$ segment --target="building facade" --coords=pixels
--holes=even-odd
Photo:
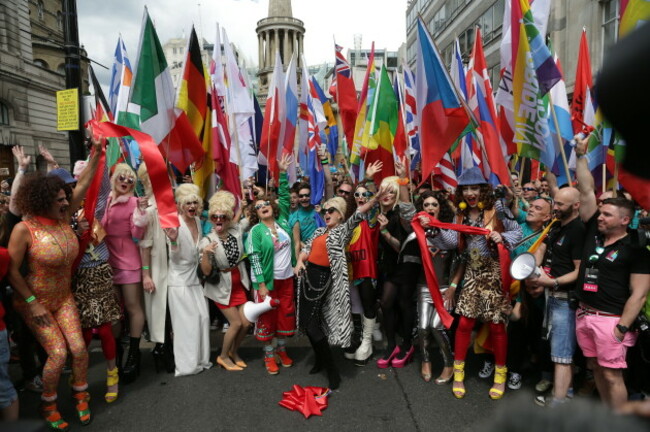
[[[300,72],[302,65],[303,44],[305,30],[303,21],[293,17],[292,12],[291,0],[269,0],[268,17],[258,21],[256,30],[258,37],[258,61],[259,67],[257,75],[259,80],[259,88],[258,99],[261,106],[265,105],[268,92],[269,83],[272,77],[276,52],[279,52],[285,71],[290,61],[295,52],[298,59],[298,68]]]
[[[38,146],[43,144],[63,167],[70,167],[68,133],[57,131],[56,104],[56,91],[65,89],[62,12],[61,1],[53,0],[46,1],[16,0],[0,3],[0,168],[7,168],[11,177],[16,173],[10,146],[19,145],[25,147],[25,153],[32,156],[32,168],[45,169],[45,164],[38,152]],[[87,92],[87,60],[82,67]]]
[[[407,39],[407,62],[414,68],[417,49],[416,20],[421,17],[435,41],[447,65],[451,63],[454,40],[458,38],[464,59],[469,59],[474,40],[476,26],[480,27],[484,45],[484,51],[494,88],[498,85],[500,62],[499,53],[506,0],[411,0],[407,6],[406,17]],[[619,0],[552,0],[547,30],[562,64],[565,80],[569,94],[573,91],[580,39],[583,27],[586,28],[594,76],[600,67],[606,50],[616,41],[618,32]]]

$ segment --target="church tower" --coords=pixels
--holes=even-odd
[[[292,17],[291,0],[269,0],[268,17],[258,21],[256,31],[258,36],[259,66],[258,76],[259,80],[259,91],[258,98],[261,105],[265,105],[269,86],[269,82],[272,78],[272,74],[275,61],[275,52],[279,51],[285,71],[293,54],[296,53],[298,60],[298,71],[302,65],[302,61],[300,57],[303,53],[303,42],[305,30],[303,21]]]

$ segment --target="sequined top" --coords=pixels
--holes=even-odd
[[[28,272],[25,278],[28,285],[40,303],[51,311],[57,310],[60,306],[71,295],[71,285],[72,265],[79,252],[78,239],[67,222],[40,217],[32,217],[23,221],[30,232],[32,239],[32,245],[26,252]],[[18,308],[26,308],[27,304],[21,299],[13,304]]]

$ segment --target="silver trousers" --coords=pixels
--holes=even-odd
[[[453,357],[450,342],[447,331],[442,323],[434,304],[427,285],[418,285],[418,316],[419,320],[418,329],[421,353],[424,362],[431,362],[429,350],[430,342],[429,333],[433,336],[438,346],[443,359],[444,366],[447,367],[453,366]],[[447,288],[442,286],[440,290],[442,294]]]

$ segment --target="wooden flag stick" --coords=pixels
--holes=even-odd
[[[601,192],[604,193],[606,192],[607,184],[607,172],[606,165],[604,162],[602,165],[602,179]]]
[[[551,111],[552,116],[556,131],[562,159],[564,165],[567,178],[568,185],[571,187],[572,181],[567,158],[563,143],[563,139],[561,133],[554,106],[551,93],[548,93],[549,99],[549,104]]]

